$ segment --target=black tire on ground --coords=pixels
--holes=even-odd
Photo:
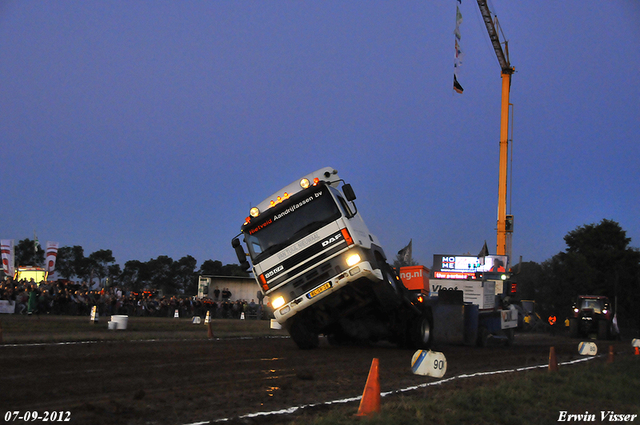
[[[505,330],[505,334],[507,338],[506,342],[506,346],[511,346],[513,343],[515,336],[515,332],[513,328],[511,328]]]
[[[346,333],[341,329],[343,328],[338,328],[333,332],[328,335],[327,336],[328,343],[333,346],[342,346],[348,344],[350,341],[350,339]]]
[[[490,334],[488,330],[484,327],[480,327],[478,331],[478,336],[477,345],[480,347],[487,347],[490,336]]]
[[[579,329],[578,322],[576,318],[572,318],[570,319],[569,320],[569,336],[572,338],[576,338],[578,337]]]
[[[398,283],[397,282],[395,278],[395,274],[392,269],[390,265],[388,263],[384,262],[381,268],[381,270],[383,274],[383,278],[389,285],[393,290],[395,293],[399,293]]]
[[[302,318],[296,317],[294,316],[289,330],[290,336],[299,348],[304,350],[317,348],[319,345],[319,339],[318,334],[309,327]]]
[[[409,333],[412,346],[416,349],[427,349],[431,346],[433,333],[432,332],[432,323],[427,314],[423,314],[423,315],[414,319],[410,323]]]
[[[605,320],[599,320],[598,323],[598,330],[597,339],[602,340],[608,340],[609,338],[609,322]]]

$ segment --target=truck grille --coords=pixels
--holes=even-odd
[[[340,267],[336,266],[335,273],[331,273],[332,267],[333,269],[332,260],[309,271],[296,280],[292,284],[294,290],[290,292],[291,299],[293,299],[326,281],[333,275],[338,274],[342,271]]]

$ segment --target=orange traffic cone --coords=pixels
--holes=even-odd
[[[640,355],[640,349],[639,347],[635,347],[635,355]],[[1,336],[1,332],[0,334]]]
[[[554,347],[550,347],[548,372],[557,372],[558,370],[558,365],[556,356],[555,349]]]
[[[607,363],[613,363],[614,359],[614,349],[612,345],[610,345],[609,348],[609,352],[608,356]]]
[[[374,358],[372,362],[369,374],[367,379],[366,384],[357,414],[355,416],[368,416],[374,413],[380,412],[380,403],[381,397],[380,392],[379,373],[378,375],[379,362],[378,358]]]

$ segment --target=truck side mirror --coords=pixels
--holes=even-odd
[[[347,201],[351,202],[355,200],[356,196],[350,184],[344,184],[342,188],[342,190],[344,194]]]
[[[247,260],[246,259],[246,254],[243,249],[238,238],[234,238],[232,241],[232,246],[235,250],[239,264],[244,271],[248,270],[250,266]]]

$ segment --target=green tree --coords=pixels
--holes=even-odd
[[[536,297],[536,292],[537,284],[541,281],[542,271],[541,265],[535,262],[524,262],[515,265],[512,269],[515,273],[511,279],[517,283],[517,298],[520,300],[534,300]]]
[[[173,263],[173,270],[174,280],[180,292],[190,294],[197,294],[197,282],[195,269],[198,261],[193,257],[188,255]]]
[[[71,265],[73,269],[73,274],[77,277],[83,280],[88,280],[90,276],[91,272],[90,264],[88,260],[84,254],[84,250],[82,246],[74,245],[76,246],[71,247],[70,259]]]
[[[100,282],[109,275],[109,266],[115,262],[115,259],[112,254],[112,251],[107,249],[108,250],[99,250],[89,255],[88,260],[88,266],[90,269],[90,276],[97,276]]]
[[[199,270],[198,274],[204,275],[219,276],[233,276],[248,277],[249,273],[244,270],[237,264],[227,264],[223,266],[221,261],[215,260],[209,260],[204,261]]]
[[[579,295],[587,294],[608,296],[612,302],[618,301],[618,319],[621,324],[640,325],[640,310],[636,308],[640,300],[640,250],[629,246],[631,240],[617,222],[605,219],[599,223],[581,226],[570,232],[564,237],[567,247],[566,251],[559,253],[542,264],[542,282],[539,295],[540,299],[551,308],[556,309],[557,314],[566,314],[573,298]]]
[[[108,266],[108,273],[107,280],[108,278],[107,286],[112,286],[116,284],[120,283],[121,279],[122,272],[121,268],[119,264],[113,264]]]
[[[56,273],[61,276],[67,280],[70,280],[72,276],[75,276],[75,271],[72,262],[72,248],[64,246],[59,248],[57,255],[55,269]]]
[[[34,241],[27,238],[19,241],[15,246],[15,256],[16,266],[43,266],[45,260],[44,255],[44,251],[41,246],[38,245],[36,250],[35,241]]]
[[[126,289],[134,291],[140,291],[145,288],[145,286],[149,284],[150,280],[150,275],[147,263],[144,263],[137,260],[131,260],[126,262],[123,270],[120,276],[120,282]]]
[[[205,275],[220,276],[222,271],[222,262],[217,260],[213,260],[209,259],[209,260],[204,261],[199,270],[199,274]]]
[[[175,275],[173,271],[173,259],[165,255],[159,256],[155,259],[152,259],[147,262],[147,267],[150,274],[150,281],[149,283],[151,288],[160,289],[166,294],[177,294],[179,288],[178,284],[175,280]]]

